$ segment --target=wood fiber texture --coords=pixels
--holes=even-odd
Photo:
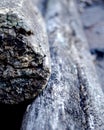
[[[41,93],[41,95],[36,98],[32,104],[28,106],[22,124],[21,130],[104,130],[104,95],[97,77],[96,71],[93,63],[93,59],[90,54],[86,39],[84,35],[78,14],[76,8],[76,6],[73,0],[47,0],[46,7],[44,18],[46,23],[50,46],[51,59],[52,69],[52,73],[46,89]],[[44,6],[43,3],[38,1],[38,7]]]

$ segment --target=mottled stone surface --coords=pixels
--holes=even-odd
[[[36,98],[36,99],[32,104],[28,106],[23,121],[21,129],[24,130],[104,130],[104,94],[102,90],[97,76],[95,67],[93,63],[93,59],[90,54],[87,42],[83,32],[79,17],[76,8],[75,4],[73,0],[48,0],[47,5],[45,16],[49,39],[52,67],[52,73],[47,87],[40,96]]]
[[[17,0],[1,1],[3,0],[0,1],[0,102],[4,103],[13,104],[18,103],[25,100],[36,97],[42,90],[46,85],[50,75],[50,66],[49,49],[46,31],[45,28],[44,22],[37,8],[33,6],[33,5],[32,1],[22,0],[21,1]]]

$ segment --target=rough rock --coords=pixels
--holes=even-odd
[[[41,15],[38,10],[33,4],[32,0],[28,1],[29,0],[0,0],[0,102],[10,104],[16,104],[23,101],[36,97],[42,90],[46,85],[50,75],[50,67],[49,48],[46,31],[44,22]]]

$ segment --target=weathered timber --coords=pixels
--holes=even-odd
[[[0,102],[10,104],[16,104],[31,98],[34,98],[46,85],[50,75],[50,66],[49,51],[49,47],[44,23],[41,15],[38,10],[33,4],[32,0],[28,1],[29,0],[0,0]]]
[[[49,38],[52,67],[52,74],[46,89],[42,92],[40,96],[36,98],[36,99],[32,104],[28,106],[26,113],[25,113],[22,125],[21,130],[104,130],[104,94],[102,91],[101,87],[97,78],[96,71],[94,65],[92,61],[93,60],[90,54],[86,39],[83,33],[80,21],[77,13],[75,4],[73,0],[48,0],[48,3],[45,17],[48,33]]]

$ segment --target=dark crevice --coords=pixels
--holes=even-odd
[[[104,57],[104,48],[99,49],[101,48],[93,48],[95,49],[91,49],[90,51],[92,55],[95,55],[97,60],[102,60]]]
[[[20,103],[21,104],[15,105],[9,105],[0,103],[0,130],[8,130],[6,129],[11,130],[20,130],[23,117],[24,114],[28,105],[32,103],[33,100],[28,100],[28,101]]]
[[[23,28],[21,27],[17,29],[14,25],[13,28],[18,36],[18,33],[20,35],[21,34],[25,36],[29,36],[34,34],[33,33],[31,30],[27,31]]]

